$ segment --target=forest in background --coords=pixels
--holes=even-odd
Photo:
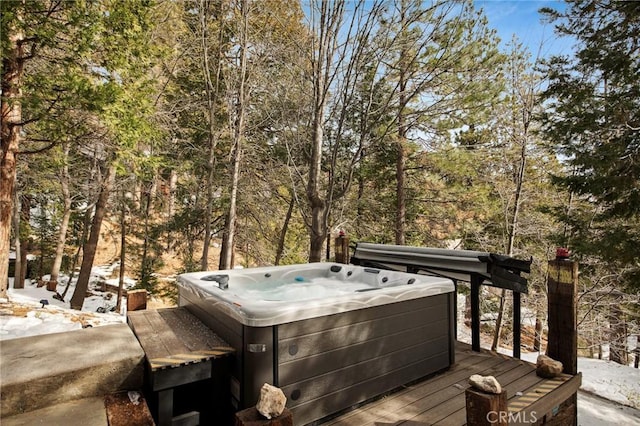
[[[141,288],[157,291],[158,275],[170,258],[174,273],[242,266],[315,262],[331,256],[326,245],[342,230],[354,241],[479,250],[533,259],[530,290],[523,303],[537,316],[546,309],[546,260],[554,257],[556,246],[568,247],[581,266],[580,348],[593,355],[609,344],[611,360],[629,363],[628,336],[639,334],[640,243],[640,45],[640,3],[605,0],[569,0],[564,11],[544,10],[542,16],[555,24],[557,34],[575,39],[574,53],[543,59],[513,38],[504,49],[483,13],[470,1],[387,1],[167,0],[28,1],[2,2],[2,128],[0,191],[0,298],[7,293],[9,251],[16,251],[16,274],[26,275],[26,253],[39,255],[36,278],[47,274],[52,282],[78,271],[70,307],[81,309],[101,234],[108,227],[117,243],[121,275],[134,276]],[[485,296],[485,312],[509,310],[504,293]],[[509,343],[508,321],[494,339],[494,345]]]

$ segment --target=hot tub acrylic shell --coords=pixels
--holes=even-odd
[[[232,391],[238,410],[255,405],[262,385],[268,383],[281,387],[287,398],[287,406],[293,413],[296,424],[307,424],[426,376],[448,368],[454,361],[454,285],[447,279],[348,265],[322,263],[224,271],[190,273],[178,276],[180,306],[186,307],[237,350],[232,373]],[[313,281],[318,278],[335,280],[334,285],[349,289],[348,294],[323,294],[316,298],[313,291],[302,291],[302,300],[274,300],[272,293],[267,296],[272,300],[252,300],[247,298],[255,289],[272,283],[313,287]],[[229,277],[225,285],[209,279],[212,275]]]

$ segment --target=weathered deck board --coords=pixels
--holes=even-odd
[[[164,356],[163,353],[172,354],[184,353],[188,351],[188,349],[182,342],[171,328],[167,326],[167,322],[161,317],[157,310],[145,310],[130,313],[130,318],[134,318],[136,312],[144,312],[144,317],[149,323],[153,329],[156,337],[162,344],[164,351],[161,353],[155,354],[151,357],[145,348],[145,352],[150,359],[153,358]],[[141,336],[136,333],[139,337]]]
[[[145,311],[128,312],[128,323],[143,347],[145,354],[148,358],[153,357],[164,356],[166,350],[156,331],[148,320],[146,314],[135,314],[134,312],[147,312]]]
[[[432,410],[421,414],[415,418],[410,420],[419,421],[425,417],[431,423],[444,425],[457,424],[464,424],[466,421],[466,412],[464,404],[464,389],[457,397],[438,407],[439,411]],[[518,388],[518,379],[521,379],[522,375],[530,373],[530,366],[526,365],[520,365],[508,372],[493,374],[505,389],[507,389],[508,395],[512,395],[508,388]],[[483,371],[482,375],[487,375]],[[459,396],[462,396],[462,400],[460,400]],[[466,389],[466,383],[463,383]],[[462,401],[462,406],[459,405]]]
[[[152,370],[175,367],[203,361],[220,356],[225,356],[233,352],[232,348],[195,317],[182,308],[170,308],[159,310],[142,310],[128,313],[128,321],[144,350]]]
[[[197,318],[184,308],[173,308],[171,309],[162,309],[157,311],[164,320],[187,348],[192,352],[210,350],[222,346],[229,346],[208,327]]]
[[[471,350],[467,353],[457,353],[455,368],[432,378],[429,386],[422,386],[414,385],[353,411],[349,412],[332,422],[327,423],[331,425],[363,425],[381,420],[389,412],[401,411],[416,401],[427,398],[443,389],[453,386],[459,382],[467,380],[468,376],[477,371],[487,371],[501,362],[502,359],[485,354],[478,354],[481,356],[471,356]],[[437,395],[429,399],[435,403],[441,397]]]
[[[450,426],[466,424],[466,416],[464,390],[468,387],[468,377],[473,374],[494,375],[507,391],[510,412],[525,414],[537,411],[538,419],[567,399],[571,394],[577,392],[582,377],[565,375],[555,379],[542,379],[535,374],[535,368],[533,364],[489,351],[473,352],[470,346],[462,343],[456,343],[456,363],[448,371],[423,381],[419,382],[323,423],[326,426],[352,426],[437,424]]]

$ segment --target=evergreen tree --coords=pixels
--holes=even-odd
[[[0,4],[2,62],[1,75],[2,106],[0,140],[0,260],[0,297],[4,296],[8,280],[7,276],[11,215],[17,171],[19,167],[18,152],[23,160],[28,154],[46,151],[60,141],[62,134],[75,135],[78,121],[69,119],[70,103],[79,108],[87,108],[93,101],[88,83],[86,64],[83,60],[92,47],[91,41],[96,28],[94,24],[100,15],[99,4],[71,1],[60,2],[34,1],[23,2],[5,1]]]
[[[566,165],[567,174],[555,176],[555,183],[573,193],[575,197],[591,206],[591,214],[562,214],[561,218],[566,223],[568,231],[563,242],[580,254],[594,256],[609,263],[619,274],[626,284],[640,287],[640,178],[640,57],[640,3],[608,0],[571,0],[565,12],[543,9],[544,13],[557,23],[556,30],[560,35],[572,37],[576,40],[576,57],[554,57],[545,64],[550,83],[545,92],[547,109],[544,115],[544,133]]]
[[[391,142],[395,145],[395,179],[396,185],[395,244],[407,244],[407,224],[414,222],[412,199],[426,199],[413,194],[411,170],[418,166],[411,161],[421,146],[437,150],[436,141],[448,139],[450,130],[466,125],[473,126],[481,123],[487,118],[482,116],[498,98],[500,87],[499,73],[503,57],[499,53],[495,32],[488,28],[487,20],[483,13],[475,10],[472,1],[459,2],[437,1],[429,3],[413,0],[403,0],[395,4],[391,16],[380,29],[391,45],[387,62],[386,77],[395,95],[392,106],[395,111],[396,138]],[[413,172],[413,176],[422,176]]]
[[[101,160],[104,178],[101,180],[89,237],[83,248],[83,258],[75,290],[70,302],[72,309],[81,309],[84,301],[103,220],[107,213],[109,197],[114,186],[117,173],[126,171],[142,177],[143,183],[150,181],[149,172],[154,153],[151,144],[155,135],[150,119],[153,109],[151,102],[152,77],[148,74],[154,63],[154,48],[149,45],[148,34],[153,25],[152,4],[141,0],[105,1],[102,5],[104,12],[99,23],[100,34],[94,41],[94,50],[90,59],[93,68],[97,69],[101,78],[94,79],[95,93],[103,96],[100,109],[94,117],[104,132],[104,141],[98,145],[102,153]],[[145,225],[144,251],[148,246],[148,233],[149,207],[151,202],[150,189],[146,188],[145,193],[143,218]],[[144,252],[140,278],[144,282],[151,274],[145,263],[148,255]]]

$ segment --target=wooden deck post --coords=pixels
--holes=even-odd
[[[46,285],[46,289],[49,291],[54,292],[57,290],[57,286],[58,282],[54,280],[55,281],[47,281]]]
[[[547,355],[563,363],[563,373],[574,375],[577,374],[577,299],[578,263],[570,260],[560,258],[549,262],[547,283],[548,289],[548,336]]]
[[[339,236],[335,238],[335,262],[337,263],[348,264],[350,259],[349,258],[349,238],[341,230]]]
[[[507,391],[503,390],[501,394],[491,394],[471,388],[465,389],[466,411],[466,421],[467,425],[482,426],[508,426],[508,421]]]
[[[145,310],[147,306],[147,290],[141,289],[139,290],[131,290],[127,291],[127,311],[130,312],[130,311]]]
[[[479,300],[480,288],[483,278],[477,274],[471,274],[471,291],[470,295],[471,307],[471,321],[472,343],[472,350],[479,352],[480,350],[480,302]]]
[[[548,334],[547,355],[563,363],[563,373],[577,375],[577,296],[578,274],[578,263],[568,260],[569,252],[565,249],[559,248],[555,260],[549,261],[547,282],[548,292]],[[577,391],[563,403],[564,407],[558,415],[562,420],[563,424],[570,424],[577,425]]]
[[[521,295],[518,291],[513,291],[513,357],[519,359],[521,358]]]

